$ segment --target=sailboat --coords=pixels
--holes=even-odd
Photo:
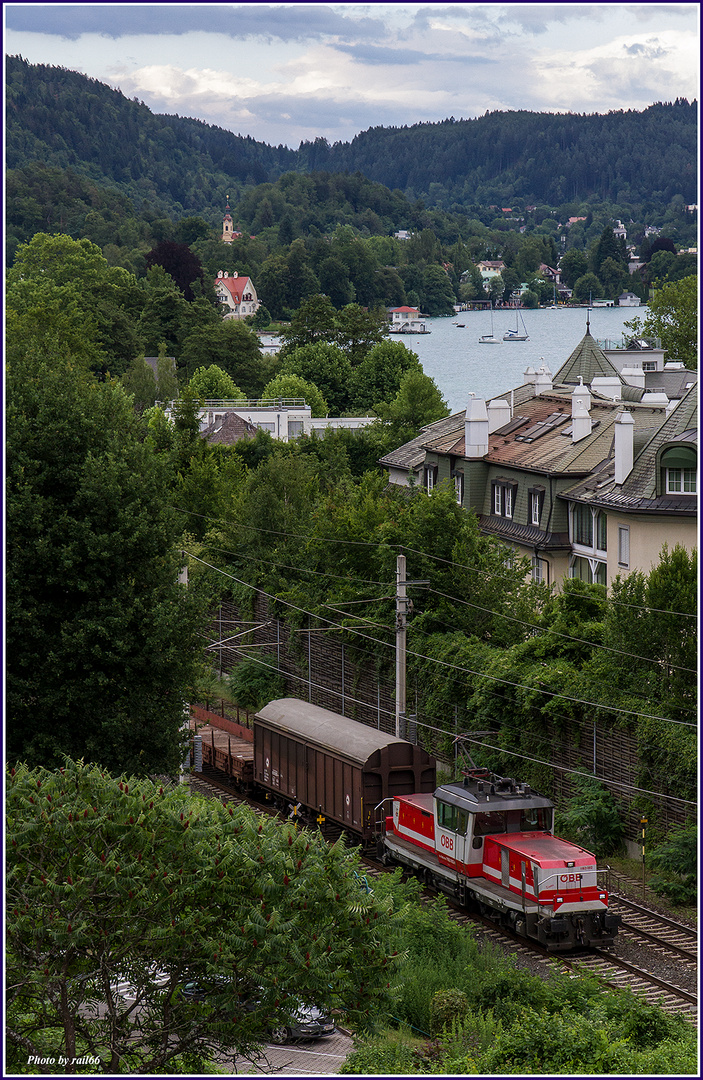
[[[503,341],[527,341],[529,339],[521,312],[520,313],[516,307],[515,311],[516,315],[516,324],[515,329],[510,329],[505,332],[503,336]],[[523,325],[523,332],[521,333],[518,326],[518,316]]]
[[[491,303],[491,333],[480,336],[478,340],[480,344],[498,344],[501,342],[494,336],[493,329],[493,307]]]

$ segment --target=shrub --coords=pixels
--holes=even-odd
[[[437,1034],[465,1015],[468,1010],[468,999],[462,990],[455,988],[441,990],[434,994],[430,1004],[430,1029],[432,1034]]]
[[[667,840],[654,850],[651,857],[651,867],[658,872],[650,881],[651,888],[659,895],[665,896],[675,903],[682,904],[694,904],[697,896],[697,827],[693,824],[687,824],[671,831]]]
[[[285,696],[285,680],[277,674],[253,660],[246,660],[237,664],[230,675],[229,681],[232,694],[236,703],[247,710],[254,712],[271,700]]]
[[[614,853],[622,848],[625,828],[620,818],[617,806],[612,796],[595,777],[582,775],[574,776],[575,793],[569,801],[568,808],[558,815],[559,829],[565,831],[569,837],[600,856]]]

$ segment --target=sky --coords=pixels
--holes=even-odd
[[[518,109],[588,113],[645,108],[654,102],[699,98],[699,4],[641,4],[372,3],[194,4],[4,4],[5,51],[36,63],[62,66],[88,75],[144,102],[153,112],[193,117],[267,143],[297,148],[302,140],[348,141],[367,128],[476,117],[488,111]]]

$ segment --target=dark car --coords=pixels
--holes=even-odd
[[[296,1002],[292,1011],[289,1023],[285,1025],[279,1024],[269,1030],[272,1043],[280,1044],[299,1039],[316,1039],[332,1035],[336,1029],[335,1022],[318,1007],[301,1002]],[[228,979],[221,979],[206,985],[196,982],[191,982],[182,987],[181,993],[186,999],[204,1001],[212,994],[225,988],[228,983]],[[255,993],[246,998],[243,1003],[246,1009],[254,1010],[258,1004]]]

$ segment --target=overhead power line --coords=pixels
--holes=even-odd
[[[505,685],[582,705],[593,709],[654,720],[692,728],[697,728],[696,724],[655,715],[636,710],[620,708],[602,703],[589,701],[574,696],[523,684],[460,665],[454,665],[434,657],[430,657],[408,649],[407,654],[445,668],[484,678],[498,684]],[[385,648],[393,648],[394,646],[349,627],[344,626],[292,603],[281,599],[256,586],[252,585],[190,553],[184,552],[191,558],[212,570],[278,603],[335,627],[380,645]]]

